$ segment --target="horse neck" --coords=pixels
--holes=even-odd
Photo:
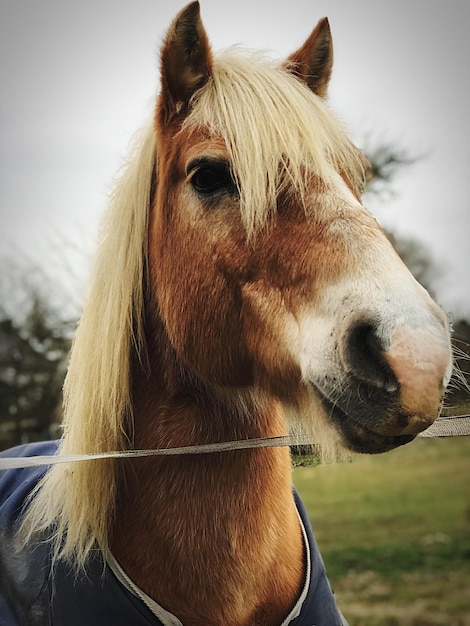
[[[292,495],[289,449],[260,449],[167,458],[135,459],[124,464],[111,549],[126,572],[145,592],[187,624],[210,624],[281,623],[294,603],[301,584],[303,568],[303,548],[300,527]],[[172,447],[284,434],[285,426],[281,412],[275,401],[258,401],[248,393],[234,399],[228,394],[223,398],[194,380],[168,349],[150,356],[150,374],[139,369],[134,385],[135,446],[140,447]]]

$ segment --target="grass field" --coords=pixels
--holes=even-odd
[[[308,510],[326,567],[340,607],[352,626],[470,626],[470,436],[435,440],[423,439],[383,455],[375,456],[354,456],[351,462],[294,469],[294,481]]]

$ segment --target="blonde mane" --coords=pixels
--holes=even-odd
[[[100,243],[90,290],[74,339],[69,367],[64,386],[64,432],[59,454],[68,454],[125,449],[129,447],[129,435],[132,431],[132,409],[130,395],[130,370],[132,349],[136,350],[145,358],[143,339],[144,278],[146,273],[148,216],[153,187],[156,180],[156,145],[153,124],[149,124],[136,138],[129,160],[117,184],[102,226]],[[106,550],[109,522],[113,515],[116,481],[115,460],[103,460],[72,465],[56,465],[49,470],[33,494],[33,500],[25,518],[21,534],[27,540],[32,533],[56,526],[55,556],[68,556],[83,565],[90,550],[96,542]]]
[[[148,216],[155,185],[157,160],[155,128],[149,124],[138,138],[126,168],[117,185],[104,221],[95,269],[88,298],[76,333],[64,390],[64,433],[59,454],[85,453],[125,449],[131,446],[133,416],[130,389],[131,358],[136,352],[145,359],[143,312],[146,280]],[[271,62],[230,52],[215,58],[211,80],[195,95],[191,112],[184,122],[184,128],[204,127],[226,143],[234,174],[239,186],[242,218],[249,236],[265,225],[274,212],[279,191],[288,187],[304,195],[305,170],[315,171],[326,182],[339,171],[359,187],[364,173],[358,154],[323,101],[312,93],[289,72]],[[23,539],[27,540],[37,531],[54,527],[54,558],[67,557],[82,566],[96,542],[105,552],[108,548],[108,532],[114,513],[116,490],[116,460],[53,465],[35,491],[22,528]]]

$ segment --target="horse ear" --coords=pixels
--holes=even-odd
[[[201,20],[199,2],[196,1],[190,4],[177,15],[169,29],[161,51],[161,88],[160,106],[166,122],[170,121],[177,114],[185,108],[193,94],[207,82],[211,74],[212,57],[208,38]]]
[[[289,61],[292,72],[307,84],[310,89],[322,98],[326,97],[333,65],[333,51],[332,38],[328,20],[325,16],[317,25],[301,48],[289,56]]]

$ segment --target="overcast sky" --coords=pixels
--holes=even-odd
[[[41,267],[67,291],[80,302],[80,284],[85,282],[88,258],[93,251],[98,227],[115,174],[133,132],[149,117],[158,87],[157,55],[160,42],[173,16],[186,2],[155,0],[95,0],[91,1],[46,0],[3,0],[0,10],[0,244],[1,276],[8,271],[4,261],[18,255]],[[367,135],[399,144],[412,153],[426,156],[398,177],[393,202],[370,201],[369,208],[382,224],[404,235],[418,237],[432,252],[444,275],[436,285],[439,301],[449,313],[470,317],[469,165],[470,36],[470,3],[459,0],[354,0],[291,0],[280,2],[269,0],[201,0],[203,20],[215,49],[239,43],[252,48],[264,48],[280,59],[301,44],[321,16],[329,16],[335,47],[335,69],[330,92],[331,105],[345,121],[356,141]],[[63,280],[69,274],[75,279]]]

